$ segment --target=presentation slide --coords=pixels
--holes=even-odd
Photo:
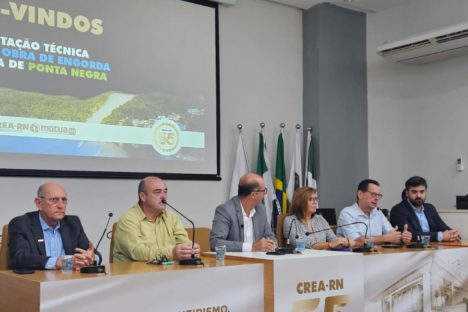
[[[70,1],[36,0],[32,1],[0,1],[0,168],[5,169],[19,169],[91,172],[164,173],[175,174],[218,175],[218,117],[217,6],[204,1],[162,0],[129,0]]]

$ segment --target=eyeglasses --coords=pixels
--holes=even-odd
[[[313,197],[308,200],[314,203],[318,203],[319,202],[319,198],[317,197]]]
[[[265,189],[261,190],[255,190],[255,192],[261,192],[265,194],[269,193],[268,192],[268,190],[265,186]]]
[[[62,203],[67,204],[68,199],[66,198],[68,197],[55,197],[47,198],[43,196],[38,197],[42,199],[42,200],[46,200],[54,205],[59,203],[61,199]]]
[[[382,194],[373,192],[367,191],[371,196],[372,198],[376,198],[380,199],[384,196]]]

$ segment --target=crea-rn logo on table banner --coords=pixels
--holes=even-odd
[[[333,279],[326,281],[321,280],[315,281],[309,281],[299,282],[296,287],[297,293],[301,295],[311,293],[331,291],[338,290],[342,290],[344,287],[344,279],[343,278],[339,279]],[[335,311],[336,308],[343,307],[347,305],[349,299],[349,295],[338,295],[334,296],[329,296],[325,298],[324,312]],[[319,305],[321,298],[313,298],[311,299],[299,300],[294,302],[292,308],[292,312],[298,312],[315,311]]]
[[[203,307],[199,308],[195,308],[179,311],[180,312],[230,312],[230,311],[227,305],[223,305],[221,306]]]

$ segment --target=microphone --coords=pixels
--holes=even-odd
[[[365,233],[364,238],[368,237],[367,236],[368,229],[368,225],[364,222],[360,221],[355,221],[357,222],[353,222],[345,224],[334,226],[333,226],[335,229],[351,225],[358,224],[363,224],[365,227]],[[363,247],[353,248],[353,251],[356,252],[368,252],[370,251],[372,247],[367,245],[366,242]],[[327,228],[315,231],[310,232],[306,232],[305,235],[308,236],[312,234],[313,234],[325,231],[332,230],[332,226]]]
[[[110,212],[108,215],[108,219],[104,230],[98,242],[98,243],[94,249],[94,255],[98,257],[98,261],[94,260],[93,265],[91,266],[82,267],[80,270],[80,273],[94,273],[92,274],[101,273],[106,273],[105,270],[105,266],[101,265],[102,261],[102,256],[100,252],[99,253],[98,248],[107,230],[110,220],[113,215],[114,214]]]
[[[192,224],[192,251],[191,258],[189,259],[180,260],[179,263],[181,265],[203,265],[203,263],[201,259],[200,258],[196,258],[194,252],[193,253],[194,248],[195,238],[195,227],[193,221],[187,217],[174,207],[168,203],[164,198],[161,202],[167,205],[171,208],[181,216]]]
[[[113,214],[111,211],[108,215],[108,219],[104,230],[96,247],[95,248],[95,253],[98,253],[100,257],[101,256],[99,252],[97,252],[97,251],[102,240],[106,232],[111,218],[112,218]],[[102,258],[100,258],[98,264],[101,264]]]

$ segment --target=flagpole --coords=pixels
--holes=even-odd
[[[284,160],[284,132],[285,124],[283,121],[280,125],[281,129],[278,138],[277,146],[276,163],[276,168],[275,172],[274,185],[277,198],[280,204],[281,210],[279,213],[287,213],[287,195],[286,188],[287,184]]]
[[[261,121],[260,125],[259,140],[259,150],[257,164],[257,173],[263,177],[265,184],[269,191],[268,191],[263,200],[267,213],[267,221],[271,224],[273,212],[274,210],[278,211],[278,205],[275,192],[274,190],[274,186],[271,174],[271,168],[267,156],[267,150],[264,138],[264,133],[265,123]]]
[[[301,139],[301,131],[300,133],[301,125],[297,123],[295,127],[296,129],[293,153],[291,159],[291,165],[289,174],[289,178],[286,191],[287,191],[288,206],[292,203],[292,199],[294,192],[297,188],[302,187],[302,178],[303,174],[302,170]]]
[[[242,138],[242,124],[237,124],[238,133],[237,146],[235,160],[232,172],[231,184],[229,194],[229,198],[231,198],[238,195],[238,186],[240,178],[245,174],[249,172],[249,168],[247,160],[247,155],[244,146]]]
[[[313,128],[309,127],[307,129],[307,136],[306,141],[307,139],[306,146],[306,150],[305,169],[304,184],[309,187],[310,187],[310,183],[308,177],[308,173],[310,169],[309,166],[309,143],[310,145],[309,139],[309,137],[311,141],[312,135],[312,129]]]
[[[305,181],[307,186],[317,189],[317,181],[315,176],[314,178],[314,173],[316,174],[315,170],[313,150],[312,133],[312,128],[310,127],[307,129],[308,131],[307,145],[306,160]]]
[[[243,125],[239,123],[237,126],[237,128],[239,132],[239,136],[243,137],[242,136],[242,131]],[[242,138],[241,137],[242,144],[242,148],[244,155],[244,157],[247,161],[247,156],[243,142]],[[246,164],[247,170],[247,172],[250,172],[249,166],[247,162]]]

